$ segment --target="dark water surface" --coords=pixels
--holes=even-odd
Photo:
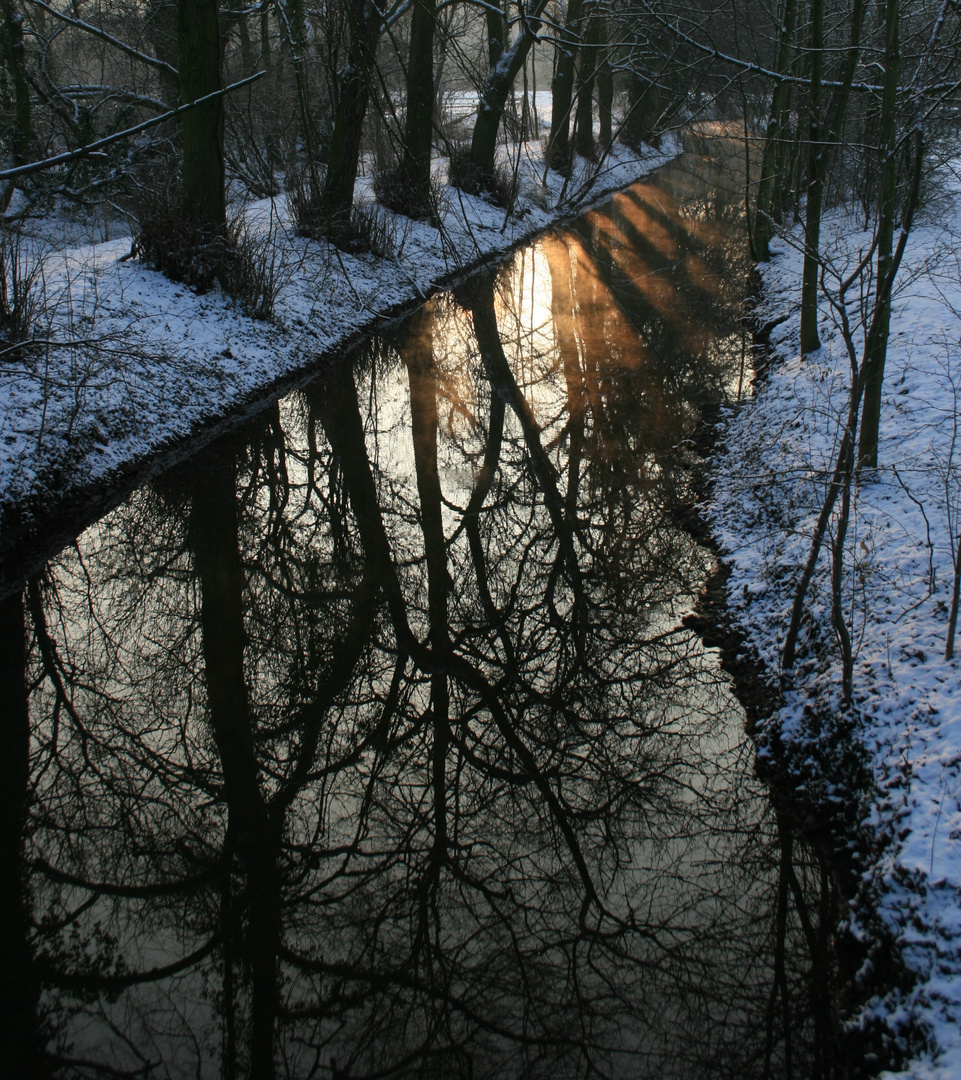
[[[746,345],[738,320],[747,285],[740,191],[726,191],[693,154],[487,274],[435,299],[405,324],[166,476],[131,494],[2,606],[4,736],[0,797],[3,1056],[20,1077],[756,1078],[828,1075],[832,1018],[825,954],[834,905],[825,876],[778,823],[757,780],[742,715],[715,657],[682,622],[711,569],[711,559],[677,523],[676,507],[690,498],[687,441],[704,406],[741,393]]]

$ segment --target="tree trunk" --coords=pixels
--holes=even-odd
[[[482,92],[472,136],[470,158],[473,166],[481,176],[490,176],[494,174],[497,137],[505,105],[515,79],[536,40],[540,25],[540,16],[548,0],[538,0],[522,21],[522,29],[518,37],[502,51],[496,62],[492,63]]]
[[[307,166],[307,174],[311,192],[315,194],[320,191],[320,179],[317,162],[323,158],[323,148],[318,146],[316,126],[311,114],[307,56],[308,48],[308,33],[302,0],[285,0],[284,7],[285,16],[283,22],[296,91],[297,113],[294,135],[295,145],[299,134],[303,143]],[[269,55],[269,47],[265,52],[265,57]]]
[[[767,130],[756,209],[755,252],[758,261],[765,261],[770,257],[769,244],[774,222],[780,218],[788,205],[787,194],[793,186],[788,165],[788,128],[792,94],[789,84],[782,79],[775,88]],[[854,0],[851,11],[850,40],[828,112],[826,128],[820,134],[819,165],[820,189],[828,172],[844,122],[854,77],[860,55],[860,42],[867,0]],[[781,75],[789,72],[790,47],[797,16],[797,0],[787,0],[783,18],[781,42],[776,69]],[[824,193],[819,189],[815,194],[819,240],[820,203]],[[816,290],[817,266],[815,262],[812,271]]]
[[[265,4],[260,14],[259,27],[259,55],[257,63],[266,73],[264,96],[274,102],[279,96],[279,81],[277,77],[278,66],[272,50],[271,35],[270,8]],[[276,123],[271,120],[279,115],[279,110],[272,109],[266,122],[265,141],[267,155],[272,175],[285,167],[281,147],[281,133]]]
[[[0,0],[0,11],[2,15],[3,31],[0,47],[3,63],[9,74],[14,94],[14,127],[11,151],[12,162],[15,167],[29,162],[32,136],[30,89],[27,73],[23,36],[22,15],[14,9],[12,0]],[[0,213],[4,212],[9,204],[15,186],[12,181],[4,184],[0,191]]]
[[[800,345],[802,356],[820,349],[817,305],[820,267],[819,248],[824,179],[824,151],[821,118],[821,87],[823,67],[823,38],[824,0],[811,0],[811,13],[808,110],[808,167],[807,171],[803,269],[802,274]]]
[[[877,330],[871,342],[866,362],[866,381],[858,447],[858,468],[877,468],[881,398],[890,322],[890,288],[882,290],[882,285],[890,276],[893,257],[893,240],[897,202],[896,115],[899,72],[899,0],[885,0],[885,50],[879,146],[882,157],[882,170],[878,228],[875,316]]]
[[[487,35],[488,67],[492,71],[506,50],[508,43],[508,25],[505,10],[490,3],[485,12]]]
[[[411,25],[406,84],[406,109],[403,163],[404,178],[411,188],[417,203],[413,208],[425,213],[430,207],[430,176],[435,90],[433,66],[433,51],[436,22],[435,0],[414,0]]]
[[[570,125],[574,96],[574,82],[576,63],[580,41],[583,0],[570,0],[564,27],[555,61],[554,74],[551,87],[552,95],[551,133],[548,145],[548,160],[551,167],[565,174],[570,167]]]
[[[223,148],[224,134],[224,105],[222,96],[184,113],[182,120],[183,157],[182,194],[184,217],[203,239],[208,240],[224,234],[226,227],[225,177]],[[222,51],[217,0],[179,0],[179,56],[180,94],[182,103],[190,102],[222,89]]]
[[[346,65],[341,74],[341,87],[334,113],[323,199],[323,206],[331,238],[336,243],[350,242],[350,216],[353,203],[353,193],[357,175],[363,125],[369,98],[374,56],[383,24],[382,1],[372,5],[364,0],[351,0],[348,16],[351,38]]]
[[[851,479],[849,463],[853,461],[855,436],[866,380],[868,361],[880,328],[882,313],[877,302],[889,301],[891,288],[901,261],[919,201],[924,160],[924,143],[922,130],[919,125],[915,130],[911,181],[902,211],[902,225],[897,245],[893,252],[884,278],[877,282],[875,308],[866,331],[861,363],[854,366],[848,406],[848,416],[837,455],[831,481],[821,507],[809,550],[793,599],[791,616],[782,652],[782,668],[786,671],[793,668],[798,637],[807,592],[815,570],[820,550],[838,496]],[[838,302],[843,318],[846,288],[856,280],[856,274],[841,289]],[[854,356],[850,333],[845,323],[845,332],[850,356]]]
[[[861,35],[868,0],[854,0],[851,11],[850,40],[842,68],[842,74],[834,91],[828,115],[827,139],[831,156],[839,144],[839,140],[844,124],[854,78],[861,52]]]
[[[587,16],[583,46],[580,51],[579,57],[574,140],[576,153],[586,158],[593,158],[596,152],[593,126],[594,94],[599,48],[598,19],[592,10]]]
[[[635,147],[644,142],[654,145],[658,144],[657,124],[662,112],[660,91],[655,83],[639,72],[632,71],[628,75],[628,114],[621,128],[620,139],[627,145]]]
[[[754,240],[757,261],[767,261],[770,257],[769,245],[773,227],[775,191],[779,182],[783,183],[779,167],[782,157],[780,143],[787,125],[787,111],[790,95],[790,84],[783,78],[776,83],[772,96],[765,137],[757,199]],[[785,0],[778,51],[775,69],[777,74],[784,75],[788,72],[797,11],[797,0]]]
[[[600,60],[597,72],[597,92],[599,123],[599,138],[602,149],[606,151],[613,145],[613,121],[614,79],[607,48]],[[609,44],[607,22],[598,14],[598,40],[606,46]]]

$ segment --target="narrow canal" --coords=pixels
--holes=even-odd
[[[739,190],[728,190],[696,152],[427,306],[246,426],[135,493],[69,544],[1,607],[7,735],[0,778],[2,985],[6,1056],[25,1076],[185,1078],[760,1078],[833,1076],[833,994],[825,958],[836,914],[831,886],[814,858],[781,826],[753,772],[753,746],[718,660],[683,623],[711,570],[711,558],[678,524],[677,508],[690,500],[690,437],[704,406],[737,398],[749,377],[740,318],[748,275]]]

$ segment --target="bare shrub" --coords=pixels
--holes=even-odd
[[[517,180],[515,175],[503,168],[496,167],[491,171],[480,168],[472,159],[469,144],[464,143],[452,148],[449,159],[450,179],[452,184],[467,194],[477,195],[508,211],[513,209],[517,196]]]
[[[348,222],[333,222],[324,204],[323,195],[319,188],[319,177],[312,178],[308,169],[296,162],[288,166],[285,185],[288,207],[297,235],[313,239],[328,239],[341,250],[351,253],[369,253],[382,258],[395,258],[403,245],[396,222],[380,207],[370,202],[353,205]]]
[[[328,216],[324,208],[322,191],[320,187],[321,176],[293,158],[287,165],[285,176],[285,189],[288,207],[298,236],[317,239],[328,233]]]
[[[43,303],[41,294],[42,266],[39,254],[31,256],[24,250],[20,232],[0,226],[0,362],[9,363],[23,358],[27,345],[35,335],[37,324],[43,312]]]
[[[439,211],[440,194],[437,185],[432,183],[427,191],[412,181],[402,164],[376,170],[373,180],[374,191],[378,201],[387,209],[415,220],[438,221],[440,216]]]
[[[239,180],[248,194],[256,198],[275,197],[280,191],[275,174],[275,167],[282,159],[278,152],[278,137],[276,133],[269,134],[265,137],[263,119],[258,110],[253,110],[249,94],[244,104],[233,100],[229,96],[225,116],[228,137],[225,142],[225,156],[226,162],[235,180]]]
[[[345,249],[357,253],[367,252],[379,258],[397,258],[403,245],[396,222],[383,208],[374,203],[361,203],[354,206],[351,213],[349,243],[338,245]]]
[[[179,174],[175,172],[159,178],[157,183],[142,185],[134,199],[134,211],[139,225],[132,248],[134,255],[172,280],[181,281],[200,292],[209,291],[219,281],[221,268],[227,254],[228,242],[226,235],[211,231],[192,219],[183,209]]]
[[[277,228],[272,228],[259,235],[253,234],[243,217],[239,217],[230,223],[227,236],[227,254],[220,272],[220,283],[225,293],[237,300],[245,314],[257,319],[269,320],[273,317],[276,300],[282,287],[290,277],[290,269],[285,260]]]
[[[139,225],[133,248],[135,256],[175,281],[181,281],[199,292],[206,292],[218,285],[225,294],[237,300],[245,313],[257,319],[272,319],[276,299],[288,275],[276,229],[270,229],[264,235],[255,236],[240,217],[229,224],[225,233],[205,231],[184,212],[178,175],[173,174],[152,185],[144,185],[137,197],[136,212]]]

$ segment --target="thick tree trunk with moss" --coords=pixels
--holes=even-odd
[[[208,239],[224,234],[226,226],[224,151],[224,104],[221,96],[182,114],[183,157],[182,182],[183,211],[186,221],[203,237]],[[217,0],[179,0],[179,57],[180,95],[183,104],[222,90],[222,51]]]

